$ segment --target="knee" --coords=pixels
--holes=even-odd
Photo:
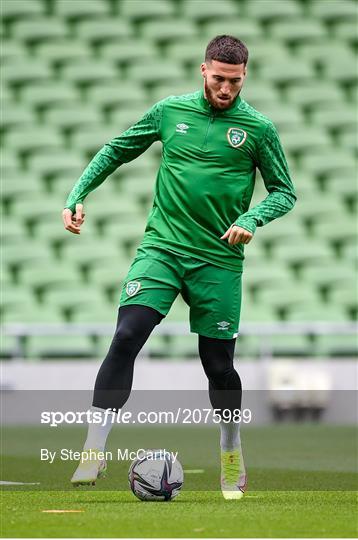
[[[113,338],[116,342],[129,343],[133,342],[134,341],[137,334],[134,327],[127,323],[123,323],[122,321],[117,327]]]

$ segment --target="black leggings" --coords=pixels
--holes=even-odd
[[[105,409],[109,408],[116,409],[121,409],[129,397],[132,387],[134,363],[135,359],[156,325],[160,323],[163,317],[159,312],[152,308],[140,305],[128,305],[120,308],[115,333],[108,352],[100,368],[96,379],[93,400],[93,405]],[[209,381],[209,394],[212,407],[216,409],[228,409],[232,410],[241,408],[242,387],[240,378],[233,365],[235,339],[227,340],[206,337],[199,335],[199,353],[203,367]]]

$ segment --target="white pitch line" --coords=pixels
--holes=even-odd
[[[58,510],[53,509],[49,510],[41,510],[42,513],[54,513],[58,514],[67,513],[82,513],[85,511],[83,510]]]
[[[4,481],[0,481],[0,485],[40,485],[40,482],[20,482]]]
[[[200,474],[204,473],[204,469],[192,469],[190,470],[184,470],[184,473],[189,474]]]

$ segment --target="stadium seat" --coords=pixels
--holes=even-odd
[[[13,285],[7,284],[6,288],[2,287],[2,291],[0,303],[2,313],[21,307],[21,304],[25,304],[36,303],[36,297],[33,293],[31,289],[25,286],[21,285]]]
[[[335,58],[336,62],[344,61],[348,58],[352,58],[354,55],[350,46],[340,40],[334,40],[330,34],[329,36],[316,42],[300,43],[297,47],[296,52],[298,57],[302,60],[313,63],[317,66],[321,67],[329,61],[329,58]],[[324,86],[323,81],[320,83]],[[317,81],[318,84],[321,81]]]
[[[106,259],[108,258],[112,261],[115,257],[116,253],[118,253],[118,265],[122,258],[119,253],[119,242],[114,238],[85,238],[77,239],[75,236],[72,240],[65,243],[61,252],[61,258],[64,260],[69,261],[79,267],[90,267],[94,265],[107,264]]]
[[[181,65],[175,64],[169,60],[164,61],[162,58],[157,58],[151,60],[133,63],[128,68],[127,76],[133,81],[133,84],[159,84],[164,82],[166,83],[171,80],[179,80],[186,77],[184,71]]]
[[[358,309],[358,292],[357,281],[353,275],[353,278],[344,280],[343,282],[338,282],[334,283],[330,289],[329,294],[329,299],[333,306],[338,305],[344,306],[349,309]]]
[[[21,44],[14,40],[8,40],[2,39],[2,46],[0,51],[0,55],[1,63],[8,63],[13,61],[17,61],[25,56],[26,56],[26,48]]]
[[[208,42],[204,39],[200,37],[196,39],[192,39],[183,42],[183,39],[174,40],[169,44],[165,51],[165,57],[175,62],[188,66],[197,66],[199,68],[202,62],[204,62],[205,50],[207,43]],[[177,93],[181,92],[174,92]]]
[[[52,286],[58,287],[60,283],[63,284],[64,295],[67,286],[74,284],[82,285],[82,276],[79,269],[76,267],[69,265],[68,261],[57,261],[49,256],[41,258],[38,257],[33,260],[28,262],[20,269],[19,278],[19,282],[28,286],[45,291]]]
[[[323,335],[317,336],[316,341],[315,348],[317,356],[325,357],[329,356],[337,358],[347,357],[356,359],[358,352],[358,338],[355,334],[347,335],[337,334],[335,335]]]
[[[16,22],[12,25],[11,34],[12,38],[24,42],[29,45],[35,45],[45,41],[48,41],[60,39],[66,39],[69,35],[69,30],[64,21],[59,19],[48,17],[38,17],[32,19]]]
[[[66,309],[68,311],[72,311],[76,308],[87,308],[88,310],[92,310],[95,304],[104,303],[105,302],[105,298],[99,288],[91,289],[85,284],[73,284],[67,284],[65,288],[61,283],[59,286],[54,285],[50,289],[46,291],[43,297],[43,302],[47,305],[52,306],[60,310]]]
[[[337,283],[347,280],[351,282],[354,278],[354,272],[353,265],[345,263],[342,260],[341,264],[337,265],[337,259],[333,258],[332,257],[331,264],[327,264],[327,261],[322,261],[318,260],[313,263],[315,264],[305,264],[300,273],[300,279],[302,284],[309,283],[319,287],[323,287],[329,290]]]
[[[118,71],[113,63],[107,63],[102,60],[83,60],[75,60],[67,63],[62,70],[62,75],[66,81],[67,81],[71,84],[80,85],[90,85],[98,82],[102,82],[106,80],[113,81],[118,77]]]
[[[185,19],[171,19],[151,21],[143,23],[140,29],[140,36],[156,43],[163,44],[169,43],[173,40],[181,39],[185,40],[195,38],[197,37],[197,29],[193,22]]]
[[[73,313],[71,318],[72,322],[80,324],[92,323],[97,325],[100,324],[113,324],[113,334],[115,329],[115,325],[118,313],[118,309],[116,305],[109,304],[102,301],[96,305],[96,304],[91,305],[91,307],[89,310],[86,306],[78,305],[73,305]],[[110,335],[104,337],[107,341],[107,351],[110,344]]]
[[[44,3],[40,0],[12,0],[2,2],[1,11],[1,16],[7,23],[12,22],[18,19],[26,19],[42,15],[44,12]]]
[[[47,63],[51,63],[57,67],[69,62],[83,60],[85,61],[89,59],[91,52],[83,41],[76,39],[69,39],[63,40],[57,39],[59,40],[41,43],[35,48],[36,57]]]
[[[152,99],[152,103],[154,103],[172,95],[182,95],[195,92],[201,88],[201,82],[199,78],[198,81],[196,81],[190,78],[180,82],[174,80],[170,83],[162,83],[157,85],[150,90],[150,95]],[[197,66],[198,75],[199,77],[199,66]]]
[[[25,197],[29,194],[35,193],[40,194],[43,188],[43,185],[39,177],[30,173],[25,173],[21,170],[17,170],[12,173],[8,173],[2,177],[1,194],[0,193],[1,199],[10,199],[12,202],[16,200],[18,196]]]
[[[118,135],[132,126],[139,121],[148,109],[148,106],[142,102],[137,104],[137,107],[131,108],[126,108],[125,106],[114,108],[110,111],[109,116],[111,122],[113,126],[116,126],[116,135]]]
[[[174,3],[163,0],[153,0],[149,3],[145,0],[122,0],[118,2],[119,8],[119,15],[128,20],[138,22],[151,19],[157,20],[175,15],[175,7]]]
[[[94,263],[90,269],[89,275],[91,283],[97,287],[100,287],[104,289],[113,291],[113,295],[118,302],[121,289],[124,280],[128,272],[132,259],[128,257],[116,258],[118,257],[113,257],[111,263],[109,259],[106,260],[106,265],[99,264],[94,261]]]
[[[133,29],[125,20],[121,20],[109,18],[99,18],[98,20],[84,21],[78,23],[76,27],[76,38],[97,46],[105,44],[107,42],[115,42],[120,38],[124,40],[132,38]]]
[[[53,79],[40,82],[28,83],[21,89],[21,101],[24,105],[44,109],[49,106],[71,104],[77,101],[79,97],[79,94],[75,87],[72,87],[67,81],[60,81]]]
[[[231,17],[229,18],[219,18],[214,22],[209,22],[203,26],[203,34],[208,42],[217,35],[224,34],[230,34],[238,37],[249,46],[258,42],[262,39],[263,32],[259,24],[255,20],[242,17],[237,21]]]
[[[328,108],[333,103],[344,102],[344,97],[342,92],[338,85],[329,85],[323,80],[310,80],[312,81],[307,81],[301,84],[299,82],[287,90],[287,98],[290,103],[303,107],[310,107],[314,111],[316,106],[322,104],[326,105]],[[319,122],[316,126],[321,127]]]
[[[36,122],[36,117],[32,110],[24,105],[15,103],[11,101],[12,102],[2,102],[1,109],[1,119],[0,121],[2,129],[5,130],[15,126],[24,126],[28,125],[33,126]],[[11,159],[11,158],[6,157],[6,160]],[[18,165],[17,161],[16,163],[17,167]]]
[[[39,149],[57,149],[63,147],[63,139],[58,131],[49,126],[23,126],[12,129],[6,136],[5,143],[15,151],[18,152],[28,154]]]
[[[67,0],[57,0],[54,4],[54,15],[57,15],[61,18],[69,19],[70,21],[86,19],[87,18],[99,18],[108,15],[109,7],[108,3],[98,0],[92,0],[88,3],[84,3],[83,0],[71,0],[70,2]]]
[[[337,2],[330,1],[332,2],[323,3],[319,0],[315,0],[308,3],[309,15],[316,19],[321,19],[326,22],[334,22],[338,20],[345,20],[350,21],[353,19],[357,18],[357,6],[355,2],[350,0],[341,0]]]
[[[69,103],[65,105],[55,105],[46,111],[45,115],[45,119],[48,124],[61,128],[68,129],[75,129],[80,127],[83,129],[90,128],[91,125],[100,123],[102,119],[100,112],[93,107],[74,102],[75,103]]]
[[[2,69],[2,80],[7,84],[11,86],[16,87],[32,82],[38,81],[45,81],[52,77],[52,72],[49,66],[40,61],[25,57],[23,58],[10,61],[5,64]]]
[[[296,282],[287,280],[289,281],[284,281],[269,288],[262,288],[259,292],[257,300],[259,305],[264,304],[273,308],[277,308],[289,310],[296,305],[303,305],[308,302],[316,301],[320,300],[317,292],[315,288],[307,284],[303,286]]]
[[[300,236],[289,240],[288,238],[286,242],[282,241],[273,247],[273,255],[276,261],[277,260],[285,261],[287,264],[302,265],[306,263],[306,261],[315,261],[321,259],[331,259],[333,254],[333,253],[329,246],[318,240],[313,241],[312,239],[307,240],[305,237]]]
[[[326,27],[316,20],[310,20],[306,18],[291,18],[288,20],[276,22],[270,25],[269,32],[271,39],[281,40],[291,45],[294,45],[302,43],[313,42],[323,39],[327,36]]]
[[[181,7],[181,15],[189,20],[197,22],[202,22],[208,20],[213,20],[223,17],[237,17],[239,14],[238,5],[230,0],[223,0],[219,3],[213,2],[207,2],[204,0],[197,0],[193,2],[189,0],[185,0]]]
[[[129,65],[134,61],[143,60],[147,58],[150,59],[158,55],[158,51],[154,45],[146,40],[141,40],[137,37],[134,48],[133,43],[127,40],[120,39],[117,41],[111,41],[102,45],[99,52],[100,57],[107,61],[116,62],[116,64],[123,66]],[[121,79],[121,85],[118,85],[119,89],[123,82]],[[127,86],[131,82],[127,81]],[[135,89],[132,84],[132,89],[135,90]]]
[[[51,253],[49,248],[38,240],[30,240],[23,237],[23,241],[16,244],[3,246],[2,254],[4,258],[4,262],[8,265],[20,267],[27,265],[32,261],[36,261],[37,259],[51,257]]]
[[[356,46],[358,41],[357,34],[357,30],[356,32],[357,26],[356,21],[349,21],[339,22],[341,21],[334,23],[332,30],[332,34],[335,39],[347,41],[350,45]]]
[[[27,356],[31,358],[72,358],[77,357],[90,358],[95,355],[93,340],[88,336],[81,335],[45,336],[31,336],[28,338],[26,346]]]
[[[296,1],[284,2],[279,2],[276,0],[251,0],[247,5],[247,15],[251,18],[266,22],[283,19],[288,20],[293,17],[299,17],[302,13],[302,8],[300,3]]]
[[[302,81],[309,81],[315,78],[315,71],[311,65],[304,61],[297,60],[293,63],[291,59],[287,60],[282,59],[277,64],[273,63],[269,63],[261,66],[259,72],[260,79],[266,82],[273,83],[277,85],[284,85],[302,83]]]
[[[134,107],[136,103],[143,104],[148,100],[146,91],[139,86],[135,86],[129,81],[121,81],[120,83],[117,81],[113,83],[100,83],[91,85],[91,87],[87,89],[86,97],[86,101],[98,107],[113,108],[121,105],[127,107],[130,100],[131,107]]]
[[[322,176],[326,174],[330,174],[334,171],[337,171],[340,175],[344,175],[344,173],[347,169],[352,170],[355,166],[356,162],[352,154],[344,149],[339,149],[333,146],[328,146],[321,149],[322,150],[314,149],[311,153],[307,148],[305,153],[301,158],[302,165],[305,170],[312,174]]]
[[[50,175],[67,172],[70,174],[77,170],[77,175],[78,177],[83,167],[83,161],[79,154],[72,150],[56,149],[50,150],[39,150],[35,153],[32,154],[29,160],[29,166],[33,172],[42,175]]]
[[[357,61],[355,55],[351,54],[352,55],[346,55],[340,59],[336,66],[335,70],[331,60],[327,57],[323,63],[323,72],[325,77],[330,80],[338,81],[339,83],[350,84],[357,83],[358,79],[357,66]]]
[[[23,304],[11,310],[9,310],[4,314],[3,323],[14,323],[18,324],[27,323],[33,324],[40,323],[48,324],[64,322],[63,316],[60,312],[49,306],[45,306],[32,303],[27,304],[23,303]]]
[[[308,150],[312,153],[318,150],[324,149],[330,146],[332,141],[330,136],[318,126],[311,125],[304,129],[304,136],[302,133],[298,133],[294,130],[290,132],[286,132],[282,133],[281,138],[285,151],[289,153],[300,154]]]

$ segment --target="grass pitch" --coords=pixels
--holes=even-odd
[[[31,482],[40,482],[39,486],[2,486],[2,508],[1,535],[7,537],[190,537],[197,538],[218,537],[356,537],[358,532],[356,513],[357,506],[356,487],[357,446],[356,431],[351,427],[297,424],[247,428],[242,434],[249,475],[249,489],[242,501],[225,501],[219,490],[219,458],[217,429],[205,428],[134,428],[113,430],[108,448],[114,450],[118,444],[132,448],[165,448],[179,451],[179,458],[185,470],[205,469],[203,474],[186,474],[183,489],[178,498],[169,503],[141,502],[127,489],[128,462],[112,461],[109,465],[108,478],[98,482],[94,488],[72,488],[68,481],[77,463],[56,460],[52,465],[39,461],[39,448],[46,447],[53,449],[64,447],[80,449],[85,430],[70,428],[50,430],[36,427],[7,428],[2,431],[4,437],[1,480]]]

